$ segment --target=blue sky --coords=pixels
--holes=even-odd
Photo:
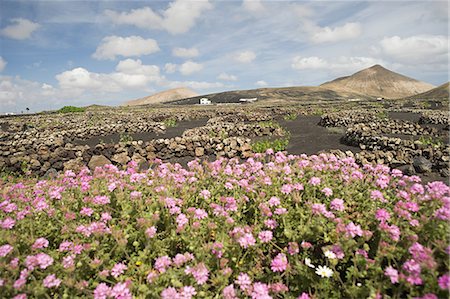
[[[316,85],[343,75],[348,75],[377,63],[408,76],[437,85],[448,81],[448,1],[195,1],[187,0],[159,1],[14,1],[0,0],[0,112],[18,112],[28,107],[33,111],[57,108],[66,105],[83,105],[96,104],[113,105],[175,87],[187,86],[202,94],[219,91],[265,87]]]

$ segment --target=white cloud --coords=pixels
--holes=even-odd
[[[0,72],[2,72],[5,68],[7,64],[7,63],[0,55]]]
[[[197,72],[203,69],[203,65],[192,61],[188,61],[180,65],[179,70],[182,75],[189,75],[193,73]]]
[[[219,88],[223,87],[225,85],[222,83],[218,82],[188,81],[171,81],[173,82],[169,82],[165,85],[169,88],[188,87],[189,87],[195,90],[205,90]]]
[[[361,35],[362,31],[361,25],[358,23],[351,22],[343,25],[343,26],[331,28],[332,27],[314,27],[310,33],[311,40],[315,43],[334,42],[352,39],[356,38]]]
[[[178,66],[176,64],[170,63],[166,63],[164,67],[164,71],[169,74],[176,72]]]
[[[191,1],[189,0],[177,0],[171,3],[170,3],[168,8],[160,13],[155,12],[149,7],[145,7],[131,10],[130,12],[124,12],[120,13],[112,10],[106,10],[105,15],[113,22],[117,24],[122,24],[133,25],[145,29],[162,29],[167,31],[172,34],[180,34],[189,31],[200,17],[203,12],[212,8],[212,5],[206,0]]]
[[[141,60],[126,59],[118,63],[116,67],[116,72],[110,73],[98,73],[92,72],[80,67],[55,75],[61,89],[70,89],[81,92],[84,91],[95,91],[108,93],[121,91],[130,88],[139,88],[143,90],[147,90],[150,83],[156,83],[158,84],[165,79],[160,74],[159,67],[154,65],[143,65]]]
[[[55,76],[61,88],[66,89],[100,89],[105,87],[104,83],[108,83],[108,76],[104,74],[92,73],[83,68],[79,67],[68,71],[63,72]]]
[[[156,13],[149,7],[142,7],[144,8],[134,9],[127,13],[125,12],[120,13],[115,11],[110,10],[106,10],[104,13],[113,23],[123,25],[133,25],[140,28],[145,29],[162,29],[162,17]]]
[[[253,61],[256,57],[256,54],[252,51],[248,50],[247,51],[243,51],[235,54],[235,60],[241,63],[249,63]]]
[[[381,40],[380,44],[383,53],[395,59],[400,62],[407,63],[447,63],[448,59],[448,49],[449,41],[448,37],[442,36],[431,36],[420,35],[416,36],[413,36],[402,38],[398,36],[386,37]]]
[[[320,69],[327,68],[328,66],[328,62],[321,58],[313,56],[311,57],[306,57],[296,56],[295,58],[294,56],[291,66],[292,68],[297,70],[312,69]]]
[[[97,59],[102,60],[108,59],[113,60],[119,55],[126,57],[146,55],[154,53],[160,50],[157,42],[153,39],[143,39],[142,37],[138,36],[121,37],[117,36],[108,36],[103,38],[101,44],[97,47],[96,51],[92,56]]]
[[[258,13],[266,10],[265,9],[264,5],[261,2],[261,0],[243,0],[243,4],[242,5],[244,9],[250,12],[254,13]]]
[[[172,50],[172,54],[177,57],[188,58],[197,57],[199,54],[199,52],[197,48],[193,47],[194,48],[175,48]]]
[[[29,20],[21,18],[16,18],[9,20],[12,24],[8,26],[7,26],[0,31],[1,35],[3,35],[10,38],[19,40],[23,40],[31,37],[31,34],[40,27],[40,25]]]
[[[293,58],[291,66],[293,69],[300,70],[328,70],[334,73],[346,73],[355,72],[367,68],[376,64],[386,65],[386,62],[380,59],[369,57],[351,57],[343,56],[336,58],[331,61],[326,59],[314,56],[308,57],[297,56]]]
[[[217,78],[217,79],[225,81],[237,81],[237,77],[234,75],[229,74],[225,73],[221,73]]]
[[[260,80],[254,83],[256,84],[254,85],[258,86],[263,87],[268,85],[267,82],[263,81],[264,80]]]

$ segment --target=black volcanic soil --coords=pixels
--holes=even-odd
[[[291,134],[290,141],[287,150],[290,154],[305,154],[309,155],[316,154],[321,151],[336,149],[344,151],[351,151],[355,153],[360,151],[359,147],[348,146],[340,142],[340,138],[344,135],[318,125],[321,116],[300,116],[292,121],[287,121],[283,119],[278,120],[281,126],[288,130]]]
[[[198,120],[195,120],[178,122],[176,127],[171,127],[167,128],[165,134],[157,134],[153,132],[148,132],[127,134],[135,140],[139,140],[148,141],[155,139],[166,138],[173,138],[182,135],[185,130],[203,126],[207,123],[208,119],[202,119]],[[73,144],[82,145],[88,145],[92,147],[102,142],[108,144],[112,143],[113,144],[119,143],[121,135],[116,133],[117,134],[113,134],[104,136],[96,136],[91,138],[87,140],[75,140]]]

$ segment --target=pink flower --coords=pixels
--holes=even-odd
[[[440,288],[444,290],[450,290],[450,276],[447,274],[445,274],[440,277],[439,276],[438,283]]]
[[[390,213],[388,212],[384,209],[378,209],[376,212],[376,216],[375,214],[376,219],[383,222],[384,221],[386,221],[390,219]]]
[[[344,202],[343,200],[339,198],[336,198],[332,200],[330,204],[331,209],[338,211],[344,211],[345,207],[344,206]]]
[[[17,295],[12,298],[13,299],[27,299],[27,295],[25,294],[19,294]]]
[[[155,226],[150,226],[152,227],[147,228],[145,232],[147,236],[147,237],[151,239],[151,238],[155,237],[157,230]]]
[[[256,241],[251,233],[245,233],[243,236],[238,239],[238,243],[244,248],[248,248],[250,246],[254,246],[256,243]]]
[[[16,222],[15,220],[10,217],[5,218],[3,221],[0,221],[0,224],[3,229],[12,229],[14,226]]]
[[[74,261],[76,256],[72,254],[72,255],[67,256],[63,258],[63,262],[62,263],[64,268],[70,268],[74,266]]]
[[[298,299],[310,299],[310,297],[307,293],[303,292],[299,297],[296,298]]]
[[[224,288],[222,292],[222,295],[224,299],[238,299],[237,295],[236,297],[236,292],[234,288],[233,284],[231,284]]]
[[[10,253],[13,249],[13,247],[11,245],[7,244],[0,246],[0,257],[4,257]]]
[[[43,238],[38,238],[34,243],[32,246],[33,249],[39,249],[48,247],[49,243],[47,239]]]
[[[324,193],[325,196],[328,197],[332,195],[333,193],[332,189],[327,187],[323,189],[322,188],[321,192]]]
[[[278,282],[276,283],[270,284],[270,290],[275,293],[281,293],[289,291],[289,288],[284,284],[280,282]]]
[[[202,190],[200,193],[200,197],[201,196],[205,199],[209,199],[211,195],[210,191],[206,190]]]
[[[181,288],[180,292],[181,298],[186,299],[190,299],[197,294],[197,293],[194,287],[190,286],[185,286]]]
[[[94,299],[106,299],[110,296],[111,290],[111,288],[104,283],[100,283],[96,288],[94,291]]]
[[[313,186],[316,186],[320,184],[321,183],[321,179],[317,177],[312,177],[309,181],[308,183]]]
[[[158,276],[158,273],[153,271],[152,271],[147,275],[146,279],[148,283],[153,283]]]
[[[272,271],[277,272],[282,272],[286,270],[288,265],[287,257],[283,253],[279,253],[272,261],[271,263],[271,267]]]
[[[398,283],[399,279],[398,271],[392,267],[390,266],[386,268],[384,274],[390,278],[392,284]]]
[[[117,299],[132,299],[132,296],[130,291],[127,286],[127,283],[117,283],[112,289],[109,295]]]
[[[92,215],[93,211],[93,209],[88,207],[83,207],[80,212],[81,215],[89,216],[88,217]]]
[[[45,269],[51,265],[53,264],[53,258],[48,255],[44,253],[40,253],[34,256],[37,263],[41,269]]]
[[[204,263],[200,263],[193,267],[187,267],[185,271],[187,274],[191,274],[194,278],[196,280],[197,284],[201,285],[205,283],[208,279],[209,275],[209,272]]]
[[[252,283],[252,282],[250,278],[247,274],[243,273],[240,273],[237,278],[235,282],[238,286],[239,285],[242,290],[245,290],[249,288]]]
[[[253,284],[253,290],[252,288],[251,298],[254,299],[269,299],[273,297],[269,296],[269,286],[266,284],[258,282],[257,282]]]
[[[164,299],[178,299],[180,298],[178,292],[175,288],[171,287],[164,289],[161,293],[161,298]]]
[[[120,276],[120,275],[124,273],[124,272],[127,268],[127,266],[125,264],[121,263],[116,263],[111,270],[111,275],[116,278]]]
[[[166,270],[171,264],[172,263],[170,257],[166,256],[164,256],[157,258],[155,261],[154,267],[158,272],[163,273],[166,271]]]
[[[184,227],[189,221],[185,214],[182,213],[178,215],[176,219],[177,225],[178,225],[177,228],[179,230],[183,229]]]
[[[94,204],[101,205],[109,204],[110,202],[110,200],[108,196],[95,196],[92,201]],[[110,190],[110,192],[114,190],[115,188],[115,186],[114,185],[114,189]]]
[[[299,248],[298,243],[294,242],[289,242],[288,247],[288,254],[293,255],[297,254],[298,252],[299,254]]]
[[[349,237],[353,238],[356,236],[362,236],[363,234],[363,232],[360,226],[361,225],[356,225],[352,222],[350,222],[346,227],[346,236]]]
[[[281,187],[281,192],[284,194],[290,194],[292,191],[292,185],[288,184],[286,184]]]
[[[136,199],[141,198],[142,194],[141,192],[137,191],[132,191],[130,194],[130,198],[132,199]]]
[[[258,238],[260,239],[262,243],[268,243],[271,239],[272,241],[273,235],[272,231],[265,230],[267,231],[262,231],[258,234]]]
[[[281,203],[279,198],[275,197],[271,197],[268,202],[268,204],[271,208],[272,207],[279,205]]]
[[[195,218],[200,220],[208,217],[208,216],[207,212],[203,209],[196,209],[194,213]]]
[[[60,285],[61,281],[59,278],[58,280],[54,274],[50,274],[52,275],[48,275],[43,281],[43,283],[44,287],[48,288],[57,287]]]

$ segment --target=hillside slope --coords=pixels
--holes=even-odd
[[[183,88],[177,88],[164,91],[145,97],[138,99],[125,102],[122,106],[135,106],[153,104],[159,104],[182,99],[194,97],[198,95],[197,93],[190,89],[182,87]]]
[[[374,65],[374,66],[360,71],[350,76],[342,77],[329,82],[324,83],[319,86],[338,91],[346,91],[370,95],[376,97],[390,98],[392,99],[403,98],[425,92],[435,87],[429,83],[423,82],[417,80],[391,71],[379,65]]]
[[[258,101],[268,100],[291,101],[327,100],[358,98],[374,98],[372,97],[349,91],[337,91],[321,87],[301,86],[303,87],[265,88],[246,90],[229,91],[199,96],[172,102],[169,104],[198,104],[200,98],[205,97],[209,99],[214,103],[239,103],[240,98],[258,98]]]
[[[450,82],[447,82],[437,87],[425,92],[410,97],[408,98],[415,99],[446,99],[450,98]]]

